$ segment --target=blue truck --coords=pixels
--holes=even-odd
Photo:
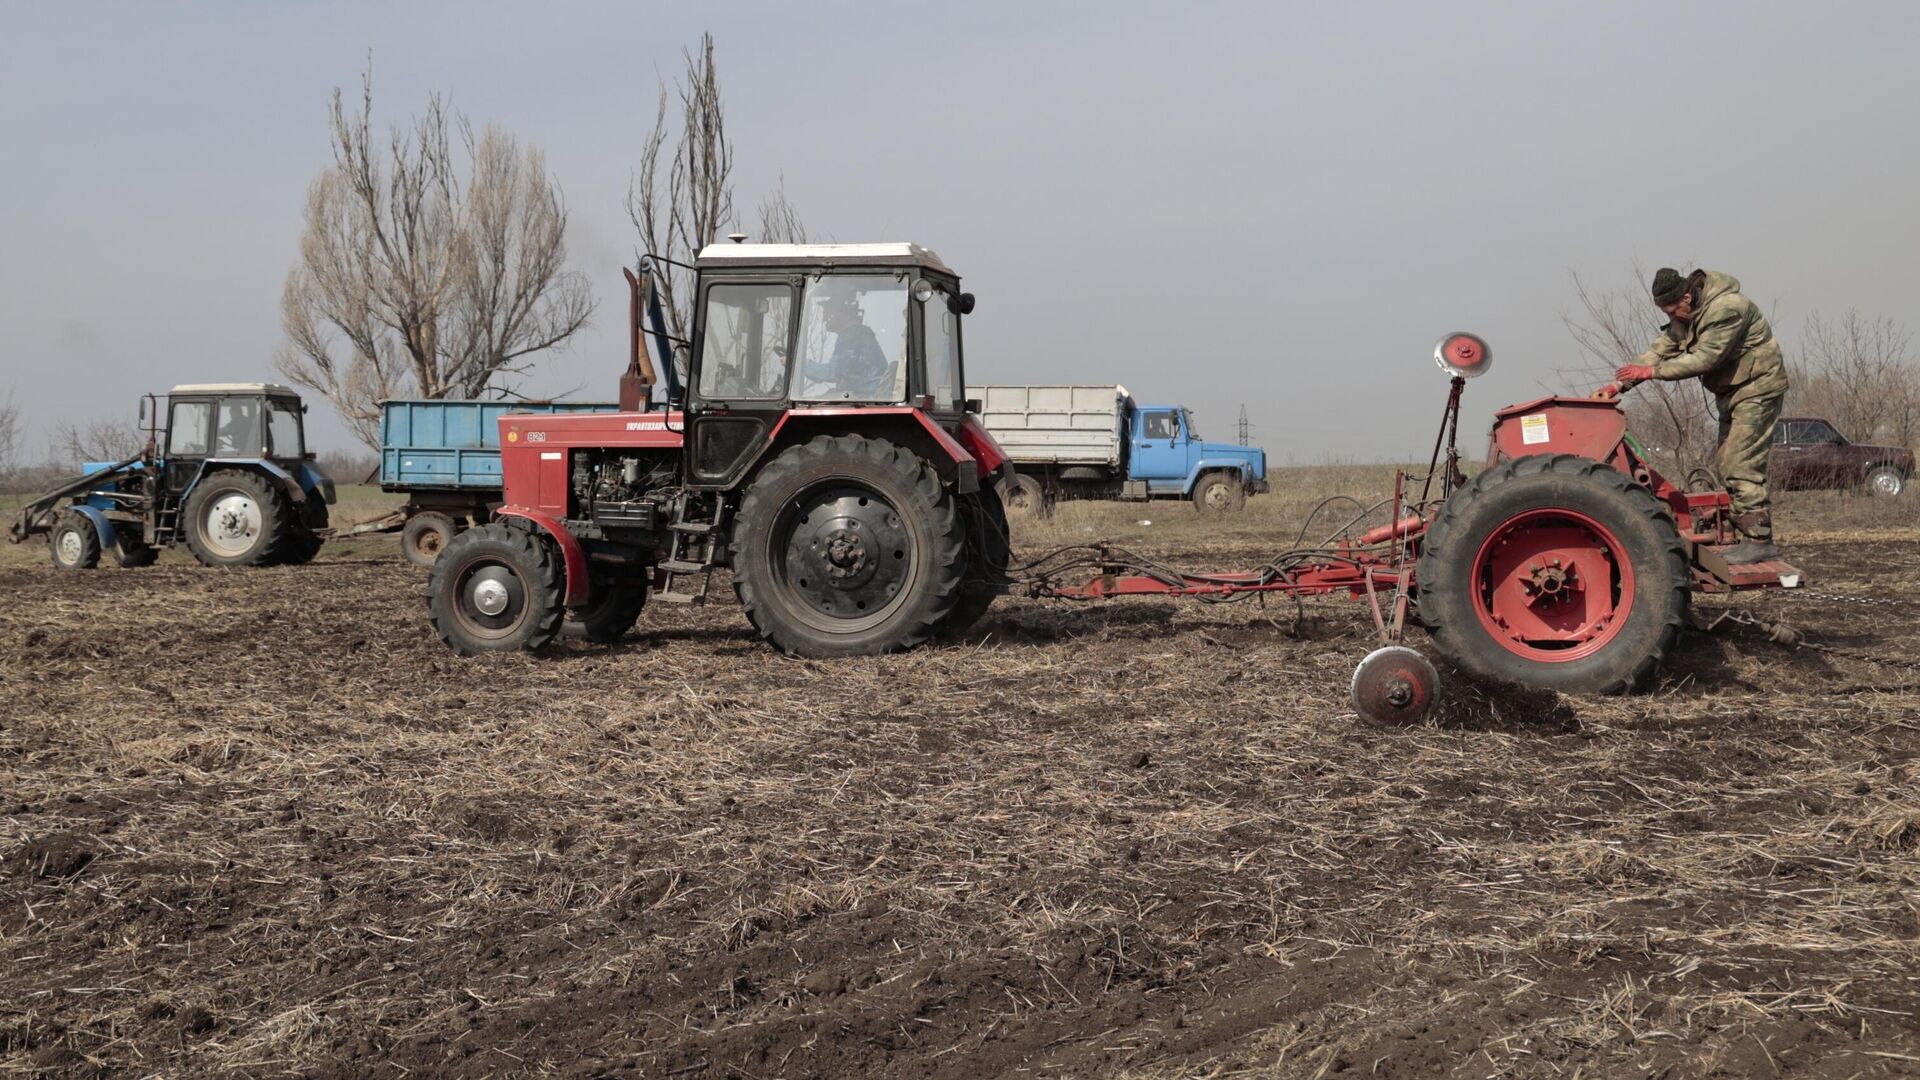
[[[1138,404],[1123,385],[1042,385],[992,385],[972,388],[983,403],[981,419],[1009,457],[1013,470],[1001,483],[1003,504],[1044,514],[1055,500],[1075,498],[1132,500],[1187,499],[1204,515],[1240,511],[1248,494],[1268,491],[1265,454],[1258,448],[1203,441],[1196,431],[1190,410],[1183,406]]]
[[[488,521],[503,499],[498,419],[508,413],[569,413],[617,411],[615,402],[430,400],[390,400],[382,403],[380,463],[377,477],[383,491],[408,495],[407,504],[389,517],[357,527],[356,532],[400,530],[404,555],[416,565],[431,566],[448,542],[465,528]]]

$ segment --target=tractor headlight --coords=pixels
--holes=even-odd
[[[918,302],[925,303],[930,300],[935,291],[934,285],[929,279],[920,278],[915,280],[912,286],[912,295]]]

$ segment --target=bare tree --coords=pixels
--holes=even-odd
[[[736,221],[732,180],[733,148],[725,133],[724,111],[714,59],[712,34],[704,34],[698,56],[683,51],[684,70],[675,87],[679,102],[677,135],[669,123],[669,92],[661,84],[654,127],[642,143],[640,165],[630,180],[627,209],[645,251],[686,263]],[[691,325],[691,281],[684,270],[670,266],[654,279],[671,336],[686,341]]]
[[[1717,419],[1710,398],[1697,380],[1651,381],[1638,385],[1628,396],[1625,403],[1631,429],[1656,457],[1656,464],[1677,480],[1710,463],[1718,442]],[[1615,367],[1635,361],[1657,337],[1664,320],[1639,287],[1608,291],[1594,290],[1576,273],[1570,276],[1580,313],[1562,317],[1585,361],[1580,372],[1594,386],[1610,381]],[[1646,277],[1636,265],[1633,272],[1635,282]]]
[[[119,462],[140,453],[145,444],[145,433],[137,428],[108,419],[93,419],[82,424],[69,422],[58,425],[53,432],[52,455],[67,465],[76,467],[84,462]]]
[[[807,243],[809,239],[808,231],[797,209],[788,198],[784,185],[784,174],[779,177],[774,189],[763,196],[758,208],[760,227],[757,239],[766,243]]]
[[[528,371],[534,354],[561,345],[588,322],[594,304],[584,276],[565,269],[567,208],[539,150],[491,124],[477,138],[467,118],[449,113],[437,95],[409,128],[390,131],[384,154],[374,143],[370,70],[364,77],[359,110],[350,113],[336,88],[330,118],[334,162],[309,187],[299,262],[287,277],[282,303],[287,342],[276,363],[287,378],[326,395],[362,442],[378,446],[379,401],[393,397],[480,397],[503,377]]]
[[[13,397],[13,392],[10,387],[4,398],[0,398],[0,486],[9,485],[22,463],[18,458],[25,430],[18,406]]]
[[[1864,441],[1885,441],[1908,447],[1920,442],[1920,364],[1911,353],[1912,333],[1891,318],[1863,316],[1853,309],[1832,320],[1815,311],[1807,317],[1798,352],[1798,369],[1792,390],[1793,408],[1825,417],[1849,438]]]

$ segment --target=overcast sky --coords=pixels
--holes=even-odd
[[[704,29],[715,34],[741,206],[750,209],[779,174],[812,231],[841,241],[914,240],[939,252],[980,298],[966,330],[969,382],[1123,382],[1140,398],[1190,404],[1207,436],[1229,439],[1241,403],[1278,462],[1425,454],[1445,391],[1430,350],[1444,331],[1471,328],[1492,342],[1496,371],[1469,388],[1467,428],[1482,431],[1493,408],[1554,386],[1575,357],[1562,317],[1573,305],[1572,271],[1608,288],[1637,288],[1629,269],[1694,258],[1740,277],[1792,346],[1807,312],[1855,307],[1913,325],[1920,288],[1920,146],[1913,135],[1920,5],[1759,3],[949,4],[38,4],[0,6],[0,387],[32,412],[40,439],[57,420],[133,416],[136,393],[182,381],[272,379],[282,282],[296,255],[304,191],[328,159],[325,109],[334,86],[353,87],[371,50],[378,124],[406,120],[437,90],[477,122],[496,121],[544,148],[572,212],[571,257],[602,298],[595,322],[526,389],[607,399],[624,364],[622,266],[635,250],[622,199],[658,90]],[[349,437],[316,400],[312,441],[345,447]]]

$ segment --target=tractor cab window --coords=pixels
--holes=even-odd
[[[301,419],[297,402],[270,399],[268,405],[269,432],[271,445],[271,456],[284,459],[299,458],[304,454]]]
[[[903,275],[825,275],[808,281],[802,314],[794,400],[896,402],[905,400],[909,288]]]
[[[172,403],[166,452],[167,457],[204,456],[208,451],[208,431],[212,405],[204,401],[183,401]]]
[[[785,390],[793,295],[789,286],[782,283],[713,284],[707,291],[698,391],[703,398],[729,400],[780,398]]]
[[[965,387],[962,382],[960,363],[959,316],[949,310],[947,293],[936,288],[921,306],[924,330],[926,377],[924,392],[933,397],[936,409],[964,409]]]
[[[265,447],[263,431],[262,403],[259,399],[243,398],[228,398],[219,402],[218,419],[215,435],[216,453],[221,456],[234,455],[253,456],[261,454]]]
[[[1171,412],[1155,412],[1145,415],[1143,422],[1144,437],[1148,439],[1174,439],[1177,435],[1177,425]]]

